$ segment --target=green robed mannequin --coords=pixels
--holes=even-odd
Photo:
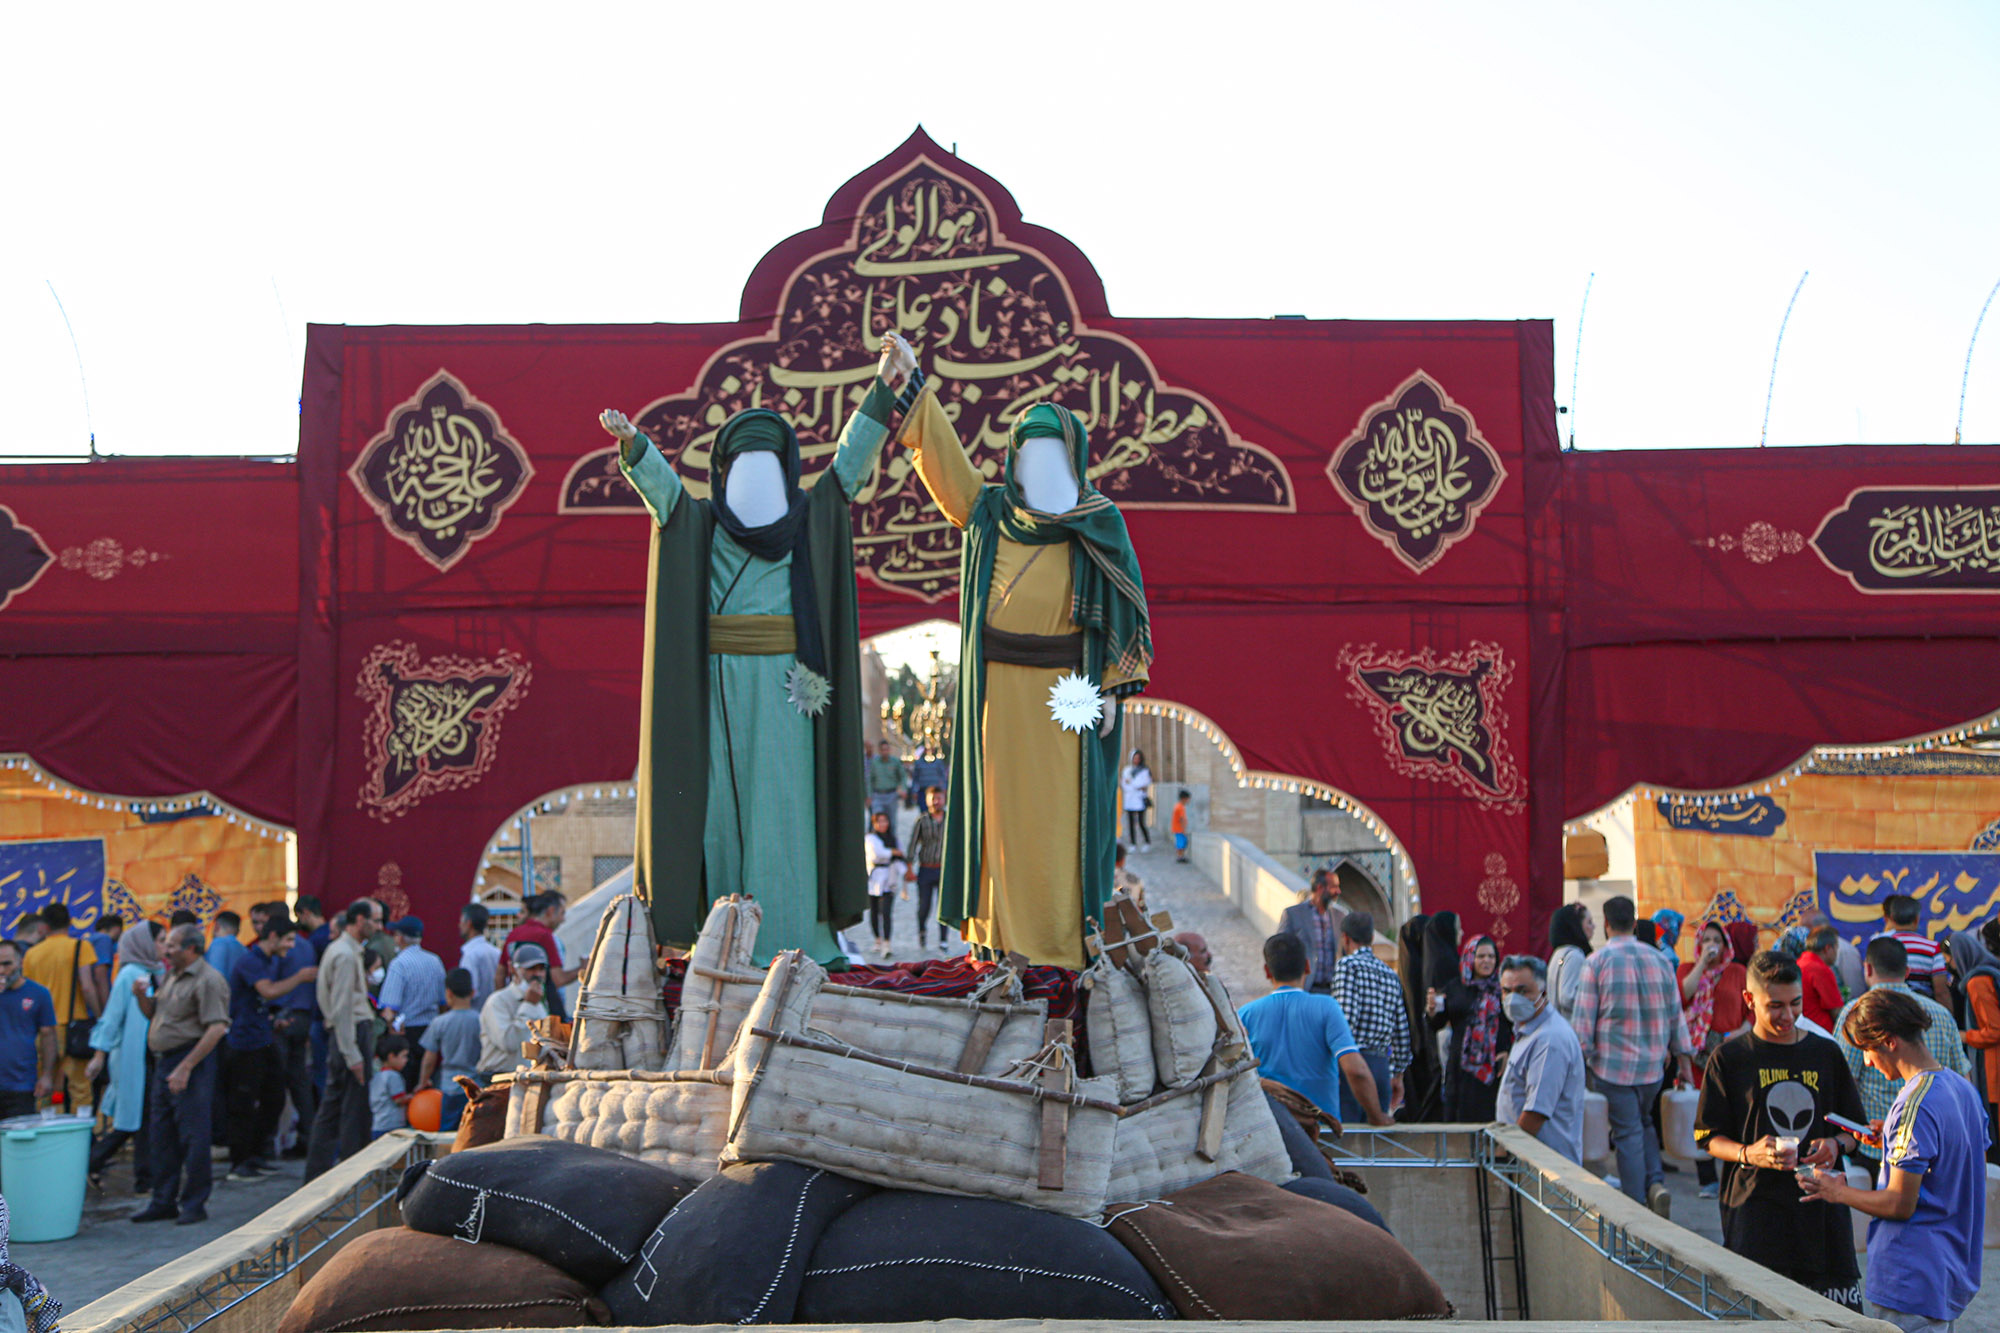
[[[902,392],[909,411],[899,438],[913,450],[920,477],[946,518],[964,531],[960,583],[962,648],[941,885],[940,920],[956,921],[969,942],[993,954],[1022,953],[1031,963],[1083,967],[1086,923],[1101,920],[1114,869],[1122,715],[1118,701],[1145,688],[1152,658],[1149,622],[1138,563],[1116,505],[1088,484],[1088,439],[1081,420],[1063,407],[1039,402],[1018,416],[1011,427],[1003,484],[988,484],[965,452],[943,408],[919,373]],[[1079,674],[1089,702],[1101,691],[1102,716],[1058,718],[1053,700],[1060,683]],[[904,357],[899,353],[890,371],[899,385]]]
[[[600,421],[620,442],[620,467],[654,517],[647,604],[634,891],[646,899],[660,943],[684,945],[695,939],[711,902],[734,892],[754,895],[764,912],[755,950],[760,963],[794,947],[825,964],[842,957],[833,932],[860,919],[866,908],[860,676],[850,502],[871,475],[894,412],[894,399],[879,377],[842,432],[831,467],[802,490],[798,442],[788,423],[770,410],[740,412],[719,430],[711,448],[712,499],[694,499],[655,445],[620,412],[606,411]]]

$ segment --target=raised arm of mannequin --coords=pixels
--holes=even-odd
[[[969,521],[983,483],[941,405],[937,401],[933,385],[928,381],[906,414],[899,439],[914,453],[920,478],[940,510],[955,527],[964,528]]]

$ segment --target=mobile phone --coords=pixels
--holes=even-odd
[[[1834,1113],[1828,1112],[1823,1117],[1827,1122],[1865,1139],[1874,1137],[1875,1132],[1871,1127]]]

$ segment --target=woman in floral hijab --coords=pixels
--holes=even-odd
[[[1448,1065],[1445,1092],[1447,1121],[1483,1124],[1494,1119],[1498,1087],[1498,1055],[1505,1046],[1501,1016],[1497,945],[1490,936],[1478,935],[1467,939],[1460,953],[1458,979],[1444,992],[1445,1015],[1451,1024],[1451,1059]]]
[[[10,1247],[10,1218],[4,1198],[0,1198],[0,1287],[18,1299],[24,1316],[27,1333],[57,1333],[59,1316],[63,1307],[32,1275],[11,1260]]]

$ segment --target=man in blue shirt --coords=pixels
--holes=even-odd
[[[291,1098],[299,1128],[298,1140],[287,1156],[303,1158],[307,1149],[306,1134],[317,1108],[317,1091],[314,1079],[312,1031],[318,1022],[316,991],[317,954],[302,931],[294,935],[290,947],[278,956],[277,980],[283,982],[298,978],[293,988],[275,1001],[272,1019],[286,1093]],[[272,903],[274,917],[283,908],[283,903]]]
[[[241,918],[235,911],[224,910],[217,913],[212,920],[212,940],[204,955],[209,965],[225,978],[231,977],[236,963],[248,951],[239,937],[241,929]]]
[[[227,1124],[232,1180],[257,1180],[272,1170],[263,1155],[274,1138],[286,1091],[283,1063],[270,1008],[311,979],[295,971],[291,978],[280,979],[285,953],[294,942],[296,928],[287,916],[267,916],[255,945],[246,949],[230,975],[230,1025],[226,1037],[229,1071]]]
[[[1843,1036],[1862,1051],[1870,1066],[1902,1086],[1876,1139],[1883,1161],[1877,1189],[1859,1190],[1834,1173],[1821,1171],[1801,1180],[1803,1193],[1869,1214],[1866,1284],[1868,1313],[1910,1333],[1948,1333],[1980,1288],[1985,1211],[1985,1150],[1989,1140],[1985,1108],[1977,1091],[1962,1077],[1940,1066],[1924,1038],[1933,1018],[1910,992],[1885,987],[1870,990],[1846,1007],[1842,1021]]]
[[[57,1061],[55,1010],[51,993],[38,983],[27,980],[20,970],[22,948],[13,940],[0,940],[0,1119],[36,1114],[39,1099],[50,1095]]]
[[[1394,1123],[1383,1111],[1375,1079],[1352,1036],[1345,1014],[1333,996],[1309,992],[1310,964],[1305,947],[1296,935],[1281,932],[1264,941],[1265,971],[1275,990],[1243,1007],[1239,1014],[1263,1075],[1287,1086],[1330,1113],[1340,1105],[1337,1077],[1343,1076],[1372,1125],[1385,1126]]]
[[[1545,964],[1538,958],[1519,954],[1505,959],[1499,972],[1503,1011],[1514,1027],[1514,1039],[1497,1101],[1497,1120],[1524,1129],[1568,1159],[1580,1164],[1586,1085],[1584,1056],[1574,1030],[1547,1001]]]
[[[410,1041],[411,1049],[420,1049],[424,1033],[446,1003],[445,969],[439,956],[422,947],[424,923],[412,914],[396,921],[388,927],[398,938],[399,951],[388,966],[377,1003],[384,1018]],[[404,1064],[402,1074],[408,1091],[415,1092],[421,1072],[415,1060]]]

